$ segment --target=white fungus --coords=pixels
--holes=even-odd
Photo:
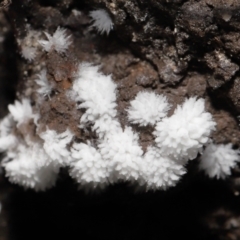
[[[238,161],[239,162],[240,160],[239,151],[232,148],[232,144],[214,144],[212,143],[207,146],[202,155],[200,161],[199,168],[205,172],[208,176],[212,178],[216,177],[217,179],[222,178],[220,179],[224,179],[231,174],[231,168],[235,167]]]
[[[22,57],[31,62],[35,59],[36,55],[36,50],[37,52],[36,48],[27,46],[22,46],[21,53]]]
[[[93,23],[91,26],[91,27],[95,27],[100,34],[102,34],[106,33],[108,36],[109,32],[113,29],[113,23],[111,18],[107,12],[103,9],[99,9],[90,12],[89,15],[92,19]]]
[[[112,118],[116,117],[116,92],[115,94],[116,89],[116,85],[113,81],[110,75],[106,76],[99,72],[98,66],[93,66],[88,63],[85,63],[80,65],[73,84],[72,91],[70,94],[75,102],[82,102],[78,106],[78,108],[83,108],[87,109],[81,118],[81,123],[94,122],[101,117],[103,117],[106,115]]]
[[[142,158],[143,152],[141,148],[138,143],[138,137],[137,133],[134,133],[131,128],[127,127],[123,131],[121,128],[116,131],[108,132],[104,138],[100,143],[98,147],[103,158],[105,160],[108,162],[109,171],[116,172],[118,179],[127,180],[137,180],[140,176],[141,169],[142,163]]]
[[[11,182],[21,185],[27,188],[31,188],[37,191],[43,191],[48,188],[52,187],[55,183],[57,175],[59,168],[51,164],[46,164],[48,157],[44,151],[39,146],[33,147],[26,146],[20,143],[19,143],[14,151],[8,151],[6,156],[2,164],[4,167],[6,172],[6,176],[8,177]]]
[[[165,117],[170,107],[169,103],[167,102],[167,98],[164,96],[155,94],[154,92],[139,92],[135,98],[135,99],[130,102],[130,106],[128,110],[128,117],[130,122],[141,125],[139,126],[153,125],[164,117]]]
[[[11,114],[14,120],[15,121],[16,121],[18,126],[32,118],[36,118],[37,116],[34,115],[32,109],[30,102],[30,100],[26,98],[22,99],[22,102],[21,102],[17,100],[13,103],[15,104],[10,104],[8,107],[9,111]]]
[[[9,114],[5,116],[0,122],[0,134],[1,138],[3,136],[8,136],[11,132],[14,126],[14,122],[13,118],[11,114]]]
[[[40,45],[44,48],[44,50],[48,52],[54,49],[59,53],[64,53],[67,49],[71,43],[70,36],[71,38],[70,34],[68,37],[66,34],[66,29],[65,29],[58,27],[57,29],[52,36],[48,33],[44,32],[48,40],[39,40]]]
[[[18,184],[26,188],[31,188],[35,190],[36,191],[45,191],[45,190],[54,186],[57,178],[58,170],[55,166],[51,165],[46,166],[48,167],[42,166],[44,167],[38,168],[35,164],[34,159],[26,159],[25,152],[24,154],[16,156],[18,158],[17,160],[13,160],[9,162],[4,165],[6,173],[6,177],[8,177],[9,181],[13,183]]]
[[[70,174],[76,181],[82,185],[86,185],[87,187],[91,187],[95,188],[98,187],[102,188],[108,184],[108,181],[109,173],[107,169],[107,161],[102,160],[102,157],[98,151],[93,147],[89,144],[81,143],[74,143],[73,147],[71,149],[72,160],[70,166]]]
[[[14,122],[13,118],[11,114],[9,114],[3,118],[0,123],[0,152],[3,152],[11,149],[15,147],[17,143],[17,137],[11,133],[14,127]]]
[[[62,133],[58,134],[57,132],[53,130],[47,129],[46,131],[39,134],[39,135],[44,141],[43,147],[46,152],[52,160],[56,165],[66,166],[69,162],[70,160],[70,152],[68,148],[68,146],[72,140],[73,136],[72,132],[68,129]]]
[[[44,132],[37,121],[38,114],[34,113],[29,99],[24,98],[9,106],[9,114],[0,124],[0,151],[6,151],[5,158],[3,164],[10,181],[37,190],[44,190],[54,185],[60,167],[68,167],[70,175],[84,188],[102,188],[111,183],[122,181],[131,181],[146,186],[147,190],[166,189],[175,185],[186,171],[184,167],[188,160],[196,158],[197,154],[202,152],[202,148],[209,143],[210,134],[215,128],[215,124],[210,113],[205,111],[203,99],[189,98],[183,104],[178,106],[171,117],[165,117],[170,107],[166,97],[152,92],[139,92],[134,100],[130,102],[130,106],[127,110],[129,121],[144,126],[151,125],[155,127],[153,145],[149,146],[145,154],[139,143],[139,134],[130,127],[121,125],[117,113],[117,86],[110,75],[105,75],[99,71],[99,67],[86,63],[81,63],[74,77],[72,86],[66,95],[75,102],[77,107],[83,111],[79,127],[96,133],[97,138],[90,144],[74,142],[75,138],[73,133],[68,129],[64,132],[58,133],[54,130],[50,130],[47,126]],[[230,149],[224,153],[226,163],[218,157],[213,158],[215,162],[205,161],[209,155],[220,154],[215,149],[210,151],[207,147],[202,157],[201,169],[208,171],[208,175],[215,176],[222,178],[230,173],[230,169],[238,162],[238,155]],[[52,86],[47,79],[46,70],[42,70],[35,81],[39,86],[37,92],[43,96],[49,96],[52,90]],[[53,48],[60,52],[64,52],[66,48],[56,43],[55,38],[60,34],[66,41],[65,30],[58,29],[52,37],[47,34],[49,41],[41,42],[47,52]],[[31,129],[29,134],[29,125],[31,118]]]
[[[35,59],[38,53],[39,41],[38,43],[40,36],[40,32],[38,31],[32,30],[30,26],[28,24],[26,25],[27,35],[22,39],[17,39],[17,42],[20,48],[20,52],[22,57],[28,61],[31,62]]]
[[[44,69],[37,75],[37,79],[35,79],[35,82],[39,85],[39,89],[38,87],[37,91],[40,95],[45,97],[47,96],[49,97],[52,91],[53,85],[53,84],[49,82],[47,78],[47,74],[46,69]]]
[[[151,189],[156,190],[161,188],[162,189],[166,190],[167,188],[175,186],[180,179],[186,172],[186,171],[183,165],[176,162],[171,159],[170,158],[165,156],[161,156],[160,150],[158,148],[154,147],[149,147],[147,151],[144,156],[144,161],[142,170],[143,172],[143,177],[145,181],[147,189]]]
[[[204,103],[204,99],[197,99],[193,97],[186,100],[182,105],[178,105],[174,113],[171,117],[164,118],[162,121],[157,123],[155,132],[154,133],[156,136],[156,142],[159,148],[161,148],[162,155],[169,156],[179,161],[184,160],[184,161],[191,160],[197,157],[197,154],[202,152],[203,146],[207,144],[209,140],[210,134],[215,128],[216,123],[213,120],[211,114],[205,111]]]

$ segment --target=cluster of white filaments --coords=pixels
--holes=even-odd
[[[66,31],[67,30],[59,27],[57,29],[52,36],[49,33],[45,32],[44,31],[45,36],[46,34],[47,40],[39,40],[40,45],[41,45],[46,52],[49,52],[54,49],[55,50],[59,53],[64,53],[70,45],[71,43],[71,39],[70,41],[71,35],[67,36]]]
[[[116,116],[116,92],[117,86],[112,80],[110,76],[106,76],[100,73],[97,67],[86,63],[80,65],[78,73],[73,84],[72,90],[69,94],[73,100],[80,103],[77,107],[87,109],[80,120],[82,128],[86,124],[91,123],[92,130],[97,132],[99,139],[99,143],[95,150],[100,154],[98,156],[100,166],[105,166],[103,176],[108,176],[108,182],[115,182],[120,180],[138,182],[142,185],[145,185],[147,189],[165,189],[175,185],[186,171],[184,166],[186,162],[196,156],[208,142],[211,131],[215,129],[215,123],[210,114],[204,110],[204,99],[189,98],[185,101],[182,106],[178,106],[172,117],[167,118],[166,116],[170,107],[166,97],[152,92],[139,92],[135,98],[130,102],[130,106],[127,110],[130,122],[144,126],[152,125],[157,127],[154,133],[156,136],[155,143],[144,153],[139,143],[139,135],[130,127],[122,128]],[[80,170],[76,170],[78,161],[74,160],[72,164],[73,170],[70,175],[82,184],[82,174],[78,174],[81,170],[82,164],[78,164]],[[164,120],[169,129],[174,128],[176,132],[170,131],[168,134],[164,132],[164,140],[162,138],[163,131],[159,129]],[[92,146],[84,147],[85,153],[88,149],[92,155]],[[169,144],[169,148],[160,145],[164,141]],[[176,121],[170,119],[179,119],[179,124],[176,125]],[[192,128],[195,124],[195,134],[193,134]],[[106,177],[104,181],[100,181],[98,184],[106,183]],[[94,185],[97,186],[97,182],[94,179]],[[98,168],[100,172],[103,168]]]
[[[215,129],[215,124],[210,113],[204,111],[204,99],[188,98],[182,105],[177,107],[172,117],[166,117],[170,106],[165,96],[150,92],[139,92],[131,102],[127,111],[130,122],[143,126],[154,126],[155,142],[144,152],[139,143],[139,136],[130,126],[122,128],[117,118],[116,103],[117,86],[110,76],[103,75],[96,66],[86,63],[81,63],[77,72],[71,89],[65,94],[76,102],[76,107],[85,110],[80,120],[79,127],[84,129],[88,126],[97,133],[99,140],[94,144],[87,142],[74,142],[74,135],[70,130],[60,133],[47,128],[40,132],[37,119],[41,117],[33,111],[30,101],[25,99],[9,106],[10,113],[2,122],[0,126],[1,134],[0,142],[5,141],[1,150],[7,152],[3,164],[10,181],[37,190],[44,190],[54,185],[59,168],[69,166],[69,175],[84,187],[101,188],[118,181],[127,181],[138,183],[148,189],[166,189],[175,185],[186,172],[185,165],[187,161],[196,157],[202,150],[203,146],[207,145],[211,131]],[[45,96],[50,94],[50,87],[46,75],[46,71],[42,71],[35,82],[40,86],[39,93]],[[20,132],[24,132],[24,124],[28,125],[30,121],[36,125],[36,136],[21,135],[21,137],[14,135],[14,127]]]
[[[168,112],[171,107],[165,95],[159,95],[154,92],[139,92],[131,102],[126,110],[129,122],[143,127],[150,126],[156,128],[153,132],[155,139],[151,146],[144,152],[139,143],[139,135],[129,126],[122,127],[117,117],[116,102],[117,87],[112,78],[101,73],[97,67],[87,63],[81,63],[74,78],[72,88],[65,94],[76,102],[76,108],[85,110],[79,122],[79,129],[89,127],[98,134],[98,140],[94,145],[90,142],[75,142],[74,135],[70,130],[60,133],[47,128],[40,132],[38,126],[38,120],[41,116],[33,111],[30,101],[26,98],[9,106],[9,115],[3,119],[0,125],[1,136],[0,141],[0,150],[6,153],[3,164],[10,181],[37,190],[44,190],[54,185],[59,168],[68,166],[70,175],[83,187],[102,188],[111,183],[122,181],[128,181],[136,183],[148,189],[166,189],[175,185],[186,172],[185,166],[188,161],[196,158],[198,154],[203,154],[201,158],[200,167],[210,177],[224,178],[230,174],[232,169],[239,161],[238,151],[232,149],[232,145],[219,145],[209,144],[211,132],[215,129],[215,124],[210,113],[205,111],[204,99],[193,97],[185,100],[182,105],[177,106],[172,116],[167,117]],[[47,79],[46,71],[42,70],[35,82],[39,85],[38,94],[49,97],[52,88]],[[29,136],[24,129],[29,122],[36,125],[36,136]],[[15,135],[16,129],[23,134]]]
[[[186,171],[186,163],[202,153],[200,168],[210,177],[224,178],[231,174],[231,169],[240,161],[238,151],[232,149],[232,145],[215,145],[211,143],[210,135],[216,125],[211,114],[205,111],[205,101],[201,98],[191,97],[185,100],[182,104],[177,106],[172,115],[168,117],[171,106],[166,96],[158,94],[153,91],[143,91],[138,93],[130,103],[126,111],[130,125],[122,127],[117,117],[117,84],[113,81],[111,76],[101,73],[98,66],[94,66],[89,63],[81,63],[74,77],[72,87],[66,92],[66,96],[76,102],[76,109],[84,110],[78,125],[82,130],[89,129],[97,134],[98,140],[80,142],[68,128],[63,132],[59,133],[48,127],[39,127],[39,120],[42,116],[38,112],[38,106],[33,106],[29,99],[25,98],[9,105],[9,114],[0,122],[0,151],[5,153],[2,165],[5,169],[7,178],[12,182],[37,191],[42,191],[54,186],[60,167],[68,167],[70,176],[84,188],[103,188],[108,185],[120,181],[127,181],[138,184],[148,190],[167,189],[177,184]],[[66,29],[58,28],[53,35],[45,33],[47,40],[39,40],[38,42],[47,53],[53,50],[60,54],[64,54],[71,43],[70,37],[66,33]],[[89,13],[93,22],[92,27],[96,28],[100,33],[109,33],[113,26],[112,20],[105,10],[97,10]],[[47,102],[53,92],[54,85],[48,79],[47,72],[44,68],[37,76],[35,83],[37,87],[36,92]],[[154,140],[144,153],[139,141],[139,134],[133,131],[131,124],[138,125],[143,128],[150,126],[153,131]],[[33,60],[36,52],[23,49],[22,55],[29,60]],[[35,127],[34,131],[28,131],[28,126]]]
[[[107,12],[106,10],[102,9],[97,9],[99,10],[95,10],[91,11],[89,15],[92,19],[93,24],[92,22],[91,28],[96,28],[97,31],[101,34],[106,33],[108,36],[109,32],[113,29],[113,23],[111,18]]]
[[[201,160],[199,165],[200,169],[204,171],[208,176],[212,178],[216,177],[218,179],[224,179],[231,174],[231,169],[235,167],[238,162],[240,162],[239,150],[234,150],[232,144],[216,144],[210,143],[206,148],[202,156],[201,155]]]

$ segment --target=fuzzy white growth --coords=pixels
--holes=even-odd
[[[36,48],[32,47],[24,46],[22,46],[21,53],[22,57],[27,60],[31,62],[33,61],[36,56]]]
[[[14,148],[17,144],[17,139],[14,135],[10,134],[8,136],[0,137],[0,152],[2,152],[6,151],[11,148]]]
[[[0,123],[0,134],[1,138],[3,136],[8,136],[11,132],[12,129],[14,125],[14,122],[12,116],[9,114],[3,118]]]
[[[65,29],[58,27],[57,29],[52,36],[48,33],[44,32],[48,40],[39,40],[39,42],[44,49],[44,50],[48,52],[54,49],[59,53],[64,53],[67,49],[71,43],[70,36],[67,36],[66,33],[66,29]]]
[[[101,140],[105,134],[110,132],[114,132],[118,131],[119,128],[121,128],[120,123],[115,119],[107,115],[104,115],[104,116],[96,120],[93,126],[92,125],[92,130],[96,131],[96,132]]]
[[[17,143],[17,139],[11,132],[13,128],[14,124],[14,122],[12,117],[9,113],[6,117],[4,117],[0,123],[0,152],[3,152],[8,150],[9,149],[15,147]]]
[[[23,99],[22,102],[21,102],[17,100],[12,104],[8,105],[9,112],[10,112],[14,120],[15,121],[17,122],[17,126],[18,126],[32,118],[37,118],[37,116],[33,114],[32,108],[29,99]]]
[[[76,181],[82,185],[91,186],[94,188],[98,187],[102,188],[106,185],[108,184],[108,179],[109,173],[107,170],[107,162],[103,160],[99,152],[93,147],[88,144],[80,143],[79,144],[75,143],[71,149],[72,154],[72,158],[73,160],[70,165],[71,166],[70,173],[71,177],[75,179]]]
[[[155,134],[156,136],[156,141],[163,155],[166,155],[177,160],[185,160],[192,159],[196,158],[197,154],[202,152],[202,147],[208,143],[210,134],[215,128],[216,123],[214,122],[210,113],[205,112],[204,101],[203,99],[197,99],[193,97],[186,100],[182,105],[183,106],[178,106],[173,115],[169,118],[165,118],[160,122],[157,123]]]
[[[170,187],[175,186],[176,184],[180,179],[186,172],[185,168],[180,164],[175,161],[171,160],[169,157],[165,157],[161,156],[160,150],[158,148],[154,147],[150,147],[147,151],[144,156],[143,174],[144,180],[145,180],[147,189],[151,189],[155,190],[160,188],[165,190]]]
[[[94,122],[100,119],[103,123],[105,118],[107,123],[116,116],[116,92],[116,84],[112,81],[111,76],[104,75],[98,71],[98,67],[86,63],[80,65],[77,75],[72,88],[71,96],[76,102],[78,101],[82,102],[78,107],[86,110],[81,119],[81,123]],[[98,122],[94,129],[100,127]]]
[[[18,131],[24,131],[25,127],[28,123],[28,120],[32,118],[36,118],[36,115],[32,113],[32,109],[29,100],[23,99],[22,103],[16,101],[14,105],[9,105],[10,114],[4,118],[0,124],[0,151],[7,151],[1,166],[5,167],[6,175],[11,182],[18,184],[27,188],[32,188],[37,191],[42,191],[53,186],[55,182],[59,168],[56,164],[52,165],[52,160],[43,148],[41,140],[36,137],[34,142],[34,137],[30,135],[18,134],[20,135],[15,135],[13,130],[17,122]]]
[[[35,81],[39,86],[39,87],[37,91],[39,94],[45,97],[47,96],[49,97],[52,91],[53,86],[54,85],[50,83],[47,78],[47,74],[46,69],[43,69],[37,76],[39,78],[35,79]]]
[[[25,153],[25,159],[31,158],[30,159],[35,162],[34,163],[36,166],[36,168],[47,167],[51,162],[51,160],[42,147],[42,145],[38,143],[35,143],[31,142],[28,140],[24,142],[22,140],[18,139],[18,143],[16,144],[14,148],[9,149],[9,150],[6,154],[5,158],[4,159],[5,162],[11,160],[11,159],[16,160],[23,158]]]
[[[108,36],[109,32],[113,29],[113,23],[111,18],[107,12],[103,9],[98,9],[100,10],[95,10],[90,12],[89,16],[92,18],[93,22],[93,25],[92,23],[91,27],[95,27],[100,34],[102,34],[106,33]]]
[[[44,132],[39,133],[40,127],[35,131],[28,133],[28,120],[35,117],[29,100],[23,98],[22,102],[16,101],[14,105],[9,105],[10,116],[0,123],[0,151],[7,150],[4,166],[10,181],[39,190],[44,190],[54,184],[57,172],[61,166],[70,166],[70,175],[84,187],[104,187],[109,183],[117,182],[119,180],[136,181],[150,189],[166,189],[175,185],[186,171],[183,165],[190,159],[194,159],[204,146],[208,144],[211,131],[215,129],[215,124],[210,113],[205,112],[204,99],[189,98],[182,105],[177,107],[172,117],[166,117],[169,106],[165,97],[154,93],[140,92],[130,104],[128,111],[130,121],[143,126],[156,124],[156,129],[154,133],[156,137],[156,145],[149,147],[144,156],[139,142],[139,136],[129,127],[122,128],[117,118],[116,103],[116,97],[117,87],[110,76],[106,76],[100,72],[98,67],[85,63],[80,65],[71,89],[67,94],[78,104],[78,108],[85,110],[81,118],[80,126],[85,127],[89,122],[92,131],[96,131],[99,138],[96,148],[90,144],[76,143],[72,145],[73,135],[69,130],[59,134],[55,131],[48,129]],[[219,164],[215,167],[217,160],[202,162],[201,169],[208,168],[208,175],[224,178],[239,160],[237,152],[231,153],[227,152],[224,159],[230,159],[226,164],[217,158]],[[36,83],[40,85],[39,93],[45,96],[49,95],[51,91],[45,70],[38,75]],[[12,139],[8,137],[12,135],[16,137]],[[210,152],[212,154],[220,150]]]
[[[155,94],[154,92],[139,92],[135,98],[135,99],[130,102],[130,106],[128,110],[128,116],[129,120],[133,123],[139,124],[140,126],[153,125],[160,120],[165,117],[170,107],[169,103],[167,102],[167,98],[164,96]]]
[[[7,155],[3,164],[6,172],[6,176],[8,177],[10,182],[18,184],[26,188],[31,188],[37,191],[43,191],[55,185],[55,183],[59,169],[59,168],[51,164],[46,165],[42,163],[45,162],[48,157],[42,149],[38,147],[27,147],[22,144],[19,144],[16,150],[7,152]]]
[[[123,132],[121,128],[116,131],[108,133],[99,145],[99,149],[102,156],[104,160],[108,161],[109,172],[113,172],[116,171],[118,179],[129,180],[137,180],[140,176],[142,161],[142,156],[143,152],[141,148],[138,143],[138,135],[132,131],[130,127],[126,127]]]
[[[39,168],[36,167],[33,162],[30,162],[31,159],[25,160],[23,157],[15,161],[12,161],[5,165],[6,177],[8,177],[10,182],[20,185],[26,188],[31,188],[35,190],[36,191],[45,191],[45,190],[54,186],[57,178],[58,171],[52,165],[50,168],[50,166]]]
[[[205,172],[208,176],[212,178],[216,177],[217,179],[222,178],[220,179],[224,179],[231,174],[231,168],[235,167],[235,166],[240,160],[239,151],[235,150],[232,149],[232,144],[225,144],[227,145],[221,144],[211,144],[206,147],[206,148],[201,157],[201,160],[199,166],[200,169],[205,171]]]
[[[36,58],[39,45],[39,43],[38,41],[40,36],[40,32],[32,30],[31,29],[29,25],[27,24],[26,26],[27,34],[25,38],[21,39],[17,39],[18,44],[20,48],[22,57],[30,62],[31,62]]]
[[[72,139],[73,135],[68,129],[64,132],[60,134],[53,130],[47,129],[46,131],[39,134],[39,135],[44,141],[43,147],[46,152],[56,165],[62,165],[64,166],[69,163],[70,157],[70,151],[68,150],[68,146],[70,143]]]

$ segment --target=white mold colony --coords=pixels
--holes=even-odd
[[[186,162],[196,157],[209,142],[210,133],[215,129],[215,124],[210,113],[206,112],[204,108],[204,100],[193,97],[185,100],[183,104],[178,106],[171,117],[165,117],[170,107],[166,97],[152,92],[139,92],[135,98],[130,102],[130,106],[127,110],[130,122],[144,126],[150,125],[155,126],[155,142],[144,153],[139,143],[139,135],[129,126],[122,128],[117,118],[116,103],[117,86],[110,76],[103,75],[96,66],[86,63],[80,64],[71,89],[65,94],[76,102],[76,108],[86,109],[79,122],[81,128],[89,127],[98,134],[98,141],[93,144],[89,142],[75,142],[73,133],[67,129],[64,133],[58,133],[47,128],[45,132],[40,132],[37,119],[42,117],[33,110],[29,100],[16,101],[14,105],[9,105],[10,114],[3,119],[0,125],[0,150],[7,152],[3,164],[10,181],[37,190],[44,190],[54,185],[59,168],[68,166],[70,175],[84,188],[102,188],[111,183],[119,181],[128,181],[143,185],[147,189],[166,189],[175,185],[186,171],[185,166]],[[57,51],[62,52],[66,50],[55,43],[55,35],[60,32],[64,41],[68,38],[63,30],[58,29],[52,38],[47,33],[48,41],[40,42],[47,52],[54,45]],[[49,95],[51,90],[46,79],[46,72],[41,72],[36,81],[39,86],[39,93],[45,96]],[[34,136],[30,136],[26,130],[29,123],[34,124],[36,130]]]

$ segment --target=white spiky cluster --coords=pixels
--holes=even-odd
[[[10,113],[0,122],[0,151],[5,153],[2,165],[5,169],[6,175],[11,182],[19,184],[26,188],[32,188],[39,192],[54,186],[60,166],[64,165],[65,162],[70,154],[66,147],[70,142],[73,134],[68,130],[58,135],[54,130],[47,130],[46,132],[38,133],[38,135],[34,136],[29,135],[27,130],[29,123],[35,124],[36,132],[38,127],[36,119],[39,117],[33,110],[29,100],[23,98],[22,102],[16,100],[14,105],[9,105]],[[44,138],[45,142],[41,140],[40,135]],[[17,135],[13,134],[17,131]]]
[[[153,125],[160,120],[165,117],[170,107],[169,103],[167,102],[167,98],[164,96],[155,94],[154,92],[139,92],[133,101],[130,102],[130,106],[128,110],[128,115],[130,122],[135,123],[141,125],[139,126]]]
[[[109,32],[113,29],[113,23],[111,18],[107,12],[103,9],[99,9],[90,12],[89,15],[92,19],[93,23],[91,26],[91,27],[95,27],[100,34],[102,34],[106,33],[108,36]]]
[[[26,25],[27,33],[26,37],[22,39],[18,39],[17,41],[19,46],[20,46],[20,49],[22,57],[30,62],[31,62],[36,58],[39,45],[38,41],[40,36],[40,33],[37,31],[32,30],[28,25]]]
[[[19,184],[27,188],[32,188],[38,191],[42,191],[55,185],[55,183],[59,169],[59,168],[52,164],[46,164],[48,161],[48,157],[44,151],[39,146],[35,145],[31,147],[18,143],[16,150],[7,152],[7,156],[3,162],[3,166],[5,167],[6,175],[11,182]]]
[[[47,77],[47,73],[46,69],[44,69],[37,75],[37,79],[35,79],[35,81],[39,87],[37,90],[37,91],[40,95],[44,97],[48,96],[49,97],[51,93],[53,88],[53,84],[48,81]]]
[[[14,125],[14,121],[12,115],[8,114],[5,118],[2,119],[0,126],[0,152],[2,152],[6,151],[12,147],[16,146],[17,142],[17,138],[12,134],[11,133],[12,130]]]
[[[159,151],[161,150],[156,147],[149,147],[148,150],[144,156],[144,163],[143,168],[145,169],[144,172],[143,177],[146,183],[147,187],[147,189],[153,189],[155,190],[161,188],[165,190],[166,189],[170,187],[175,186],[180,179],[186,172],[186,171],[183,165],[177,162],[166,156],[162,156],[161,152]]]
[[[133,132],[132,127],[126,127],[122,129],[119,122],[116,117],[116,86],[110,76],[105,76],[98,72],[98,68],[87,64],[81,64],[70,95],[76,102],[80,101],[79,107],[87,109],[81,119],[81,123],[91,122],[92,130],[97,132],[99,137],[99,143],[95,150],[100,153],[99,158],[105,162],[105,166],[109,175],[108,182],[114,182],[120,180],[138,181],[141,185],[146,185],[147,189],[166,189],[171,186],[175,185],[186,171],[184,165],[188,159],[192,159],[194,154],[198,153],[209,140],[210,133],[214,128],[215,124],[210,113],[204,112],[204,99],[189,98],[183,105],[178,107],[173,116],[169,118],[164,118],[169,110],[169,104],[164,96],[153,93],[140,92],[130,104],[130,108],[128,109],[129,119],[140,125],[155,124],[158,126],[166,119],[178,119],[180,126],[177,122],[178,130],[183,132],[187,132],[186,135],[177,135],[181,138],[175,140],[173,131],[165,134],[166,140],[173,139],[169,149],[165,148],[165,152],[162,151],[162,146],[160,141],[162,130],[159,129],[155,130],[157,147],[150,146],[144,155],[138,142],[139,140],[138,134]],[[77,181],[83,183],[81,179],[81,174],[77,176],[76,169],[73,164],[72,168],[74,168]],[[191,131],[194,123],[197,128],[202,128],[196,133]],[[185,148],[179,144],[184,140]],[[179,155],[173,155],[174,149]],[[99,106],[99,102],[104,103],[104,106]],[[99,172],[104,169],[98,168]],[[176,126],[170,125],[169,128]],[[178,161],[183,159],[186,161]],[[76,166],[78,161],[75,161]],[[97,186],[96,180],[94,183]],[[163,143],[163,150],[165,146]],[[175,144],[176,140],[178,144]]]
[[[178,106],[171,117],[166,117],[170,106],[166,97],[155,93],[145,92],[138,93],[135,99],[130,102],[130,107],[127,111],[129,119],[135,124],[142,126],[150,125],[155,126],[155,141],[144,153],[139,143],[139,134],[133,131],[131,126],[122,127],[117,117],[116,105],[117,95],[117,86],[111,78],[99,72],[99,67],[86,63],[81,63],[74,78],[72,88],[65,94],[76,102],[76,108],[84,110],[81,118],[79,127],[84,131],[89,128],[97,134],[98,138],[86,143],[76,142],[73,134],[67,127],[65,132],[59,133],[46,127],[46,131],[42,131],[43,128],[38,126],[38,115],[33,110],[29,100],[23,98],[22,102],[16,101],[14,105],[9,106],[10,114],[0,123],[0,151],[7,151],[3,164],[10,181],[38,190],[44,190],[54,185],[60,167],[69,167],[69,173],[82,187],[101,188],[118,181],[130,181],[139,184],[147,189],[166,189],[175,185],[186,171],[185,165],[188,160],[195,158],[202,149],[209,141],[210,133],[214,130],[215,124],[210,113],[205,112],[204,99],[189,98],[183,104]],[[40,92],[44,94],[50,93],[46,90],[45,84],[47,83],[46,72],[41,72],[37,81],[43,83],[43,88]],[[29,123],[34,124],[35,129],[30,135],[27,130]]]
[[[98,186],[103,187],[108,184],[108,180],[109,174],[107,167],[107,162],[103,160],[103,159],[101,155],[95,148],[90,145],[90,143],[86,144],[82,143],[74,143],[73,147],[71,149],[72,162],[71,163],[70,175],[75,179],[81,184],[89,186],[94,188]]]
[[[36,56],[36,48],[27,46],[22,46],[21,53],[23,57],[24,58],[29,61],[30,61],[30,62],[34,60]]]
[[[108,130],[113,123],[118,124],[112,121],[116,114],[116,84],[112,80],[110,75],[106,76],[99,72],[99,66],[93,66],[88,63],[84,63],[80,65],[78,71],[76,75],[75,80],[72,87],[72,91],[70,92],[71,98],[77,102],[82,102],[78,106],[79,109],[83,108],[87,109],[81,118],[81,126],[88,122],[95,123],[93,129],[102,132],[104,128]]]
[[[107,167],[110,167],[110,171],[116,176],[117,173],[117,179],[130,180],[136,180],[140,179],[142,160],[143,151],[142,150],[138,143],[138,135],[132,131],[132,129],[128,127],[125,128],[124,131],[119,127],[116,131],[107,133],[99,145],[100,152],[105,160],[109,163]]]
[[[224,179],[231,174],[231,169],[235,167],[238,162],[240,162],[240,160],[239,151],[232,148],[232,144],[215,144],[211,143],[213,144],[208,145],[204,151],[202,156],[201,157],[200,161],[199,168],[205,172],[208,176],[212,178],[216,177],[217,179],[222,178],[220,179]]]
[[[67,49],[71,43],[71,39],[70,41],[71,36],[69,35],[68,37],[66,34],[66,29],[65,29],[58,27],[52,36],[49,33],[45,32],[44,33],[46,36],[48,40],[39,40],[40,45],[44,48],[44,50],[48,52],[54,49],[59,53],[64,53]]]
[[[16,100],[14,104],[10,104],[8,107],[10,113],[14,121],[16,121],[18,125],[20,125],[30,119],[33,118],[34,114],[33,114],[31,105],[29,99],[24,98],[21,102],[17,100]]]
[[[76,95],[76,100],[82,102],[78,107],[87,109],[86,113],[81,117],[81,122],[85,122],[89,121],[93,122],[100,118],[101,116],[108,115],[112,117],[116,115],[116,109],[115,111],[116,103],[116,93],[115,95],[116,88],[116,84],[111,80],[111,76],[106,76],[99,72],[99,66],[92,66],[87,63],[80,65],[78,72],[76,76],[77,81],[74,82],[72,88]],[[91,89],[91,91],[88,90]]]
[[[69,162],[70,155],[70,151],[68,150],[68,146],[72,139],[73,135],[69,129],[68,129],[64,132],[59,134],[55,131],[54,130],[46,129],[48,130],[39,134],[39,135],[44,141],[43,147],[46,152],[50,158],[54,161],[56,165],[67,165]]]
[[[186,100],[182,105],[177,107],[174,113],[171,117],[165,118],[161,121],[157,123],[155,132],[157,145],[160,148],[163,155],[167,155],[177,160],[185,160],[197,158],[197,154],[202,152],[203,146],[208,144],[210,134],[215,128],[216,123],[213,120],[211,114],[205,111],[204,103],[204,99],[197,99],[193,97]]]

